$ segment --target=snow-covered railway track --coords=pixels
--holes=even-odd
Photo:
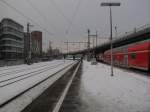
[[[43,65],[39,64],[31,66],[25,65],[23,65],[19,66],[21,67],[17,66],[17,70],[16,67],[8,67],[6,70],[5,68],[1,70],[0,77],[6,76],[9,75],[15,74],[26,71],[27,69],[28,71],[31,70],[43,67],[47,66],[47,62],[46,64],[41,64]],[[53,65],[53,62],[52,63]]]
[[[8,75],[14,74],[28,70],[36,69],[38,67],[26,67],[28,68],[19,69],[5,72],[0,74],[0,78],[1,77]],[[42,65],[44,66],[37,66],[39,67],[43,67],[47,65]]]
[[[5,82],[6,83],[8,84],[0,88],[0,112],[7,112],[10,108],[11,110],[11,112],[13,112],[12,110],[13,107],[19,109],[22,107],[22,109],[30,103],[32,102],[32,100],[42,93],[46,88],[46,87],[51,86],[48,84],[51,84],[55,82],[58,79],[68,70],[78,62],[70,61],[65,61],[67,62],[61,61],[61,64],[59,61],[59,66],[55,64],[55,66],[53,63],[53,66],[47,67],[44,69],[39,70],[35,73],[33,73],[28,79],[27,76],[23,77],[25,79],[19,78],[21,79],[15,79],[14,77],[13,82],[11,79],[6,81],[4,81],[0,83],[1,84]],[[28,97],[27,99],[28,93],[30,98],[28,100]],[[10,85],[9,83],[11,82],[7,82],[8,81],[12,81]],[[15,110],[14,112],[16,112],[16,109]],[[24,100],[19,100],[22,99]],[[18,112],[20,112],[19,110]],[[18,80],[20,81],[17,81]],[[48,81],[50,82],[47,82]]]
[[[42,68],[37,70],[35,70],[31,72],[20,75],[17,75],[17,77],[15,73],[15,76],[9,78],[4,78],[1,80],[0,78],[0,88],[3,87],[4,87],[17,82],[20,81],[21,81],[34,76],[37,75],[38,75],[43,72],[45,72],[51,69],[53,69],[63,64],[64,63],[59,63],[61,64],[57,64],[53,66],[49,66],[51,67],[44,65],[46,66],[42,66]]]
[[[63,77],[62,77],[51,86],[47,89],[36,99],[22,111],[20,112],[58,112],[60,110],[60,106],[61,107],[66,96],[67,95],[69,90],[70,90],[70,86],[72,85],[72,81],[73,81],[75,76],[80,74],[78,73],[80,72],[78,72],[80,68],[81,62],[80,62],[74,66],[63,75]]]

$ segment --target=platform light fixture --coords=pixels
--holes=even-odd
[[[102,8],[103,7],[108,6],[110,9],[110,42],[111,46],[110,44],[111,48],[111,76],[114,76],[113,69],[113,48],[112,35],[112,14],[111,7],[114,6],[119,6],[122,4],[118,2],[105,2],[101,3]]]

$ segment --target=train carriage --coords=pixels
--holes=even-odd
[[[129,66],[135,68],[146,70],[148,70],[150,67],[150,42],[142,42],[144,43],[140,43],[130,46],[128,49],[128,58]]]
[[[113,63],[118,66],[128,67],[133,68],[145,70],[149,70],[150,68],[150,39],[148,40],[147,40],[131,44],[130,44],[116,48],[113,49]],[[102,59],[105,61],[103,62],[110,63],[111,59],[111,57],[110,50],[106,50],[108,51],[105,51]]]

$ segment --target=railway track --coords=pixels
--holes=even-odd
[[[49,70],[53,69],[63,64],[62,62],[61,64],[57,64],[53,66],[48,67],[50,66],[45,67],[44,65],[44,68],[43,68],[36,70],[33,71],[25,74],[20,75],[5,79],[1,80],[0,81],[0,88],[3,87],[4,87],[11,84],[15,83],[19,81],[21,81],[34,76],[37,75],[38,75],[43,72],[45,72]]]
[[[15,101],[21,98],[19,97],[25,96],[23,95],[29,92],[33,90],[31,89],[37,88],[43,84],[41,83],[45,83],[45,81],[53,79],[50,83],[55,82],[57,78],[58,78],[62,77],[58,74],[60,73],[62,76],[61,72],[64,72],[64,70],[68,70],[69,69],[76,63],[78,62],[71,62],[69,63],[64,66],[64,63],[55,64],[55,65],[48,67],[43,68],[33,72],[31,73],[21,75],[23,76],[18,76],[6,79],[7,80],[1,80],[0,83],[0,91],[1,89],[0,96],[0,112],[3,112],[6,108],[7,110],[9,105],[13,105],[13,102],[17,102]],[[23,82],[25,83],[27,79],[27,82],[31,80],[28,79],[33,79],[37,77],[39,75],[41,79],[42,76],[42,80],[34,81],[34,84],[31,84],[30,87],[28,87],[24,88],[17,93],[17,95],[15,92],[15,95],[12,95],[7,98],[6,99],[1,96],[4,95],[4,92],[1,92],[6,89],[4,88],[9,89],[13,89],[10,87],[14,85],[21,84]],[[39,91],[43,91],[43,89],[44,87],[45,89],[45,85],[43,88],[41,88],[42,90]],[[17,101],[20,102],[25,102],[23,101]],[[52,78],[56,78],[55,80]],[[17,105],[21,105],[20,103]],[[13,111],[16,112],[16,111],[17,110]],[[13,112],[12,110],[11,112]]]
[[[47,64],[43,64],[43,65],[37,65],[38,66],[35,65],[31,67],[31,66],[23,67],[21,66],[21,67],[17,67],[17,69],[16,70],[13,70],[13,69],[15,69],[16,67],[11,67],[10,69],[8,68],[1,71],[1,73],[0,73],[0,77],[2,77],[7,75],[11,75],[15,73],[16,74],[17,73],[23,72],[27,70],[29,71],[29,70],[32,70],[40,67],[41,68],[41,67],[44,67],[47,66]],[[8,69],[9,71],[7,71]],[[52,63],[53,64],[53,63]],[[12,70],[11,69],[12,69]]]
[[[35,100],[22,111],[20,112],[59,112],[60,109],[62,104],[63,104],[64,99],[68,92],[74,78],[78,71],[80,67],[81,63],[79,63],[73,67],[68,71],[67,71],[63,77],[62,77],[50,87],[44,92]]]
[[[28,66],[30,65],[22,64],[24,65],[11,66],[4,67],[0,68],[0,71],[3,72],[3,71],[6,72],[8,70],[12,70],[18,68],[16,69],[20,69]]]

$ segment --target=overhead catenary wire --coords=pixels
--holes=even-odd
[[[83,0],[78,0],[78,2],[76,6],[75,10],[72,16],[70,24],[69,24],[67,29],[66,32],[67,33],[69,33],[70,30],[73,25],[73,23],[80,8],[81,4],[81,1]]]
[[[49,2],[49,3],[53,4],[53,5],[59,14],[65,19],[68,24],[67,27],[68,27],[66,31],[65,29],[65,35],[67,35],[69,30],[70,30],[70,28],[72,25],[75,18],[73,17],[76,17],[78,10],[80,6],[82,0],[79,0],[76,7],[74,12],[73,13],[72,17],[71,18],[73,19],[70,19],[65,15],[61,9],[54,0],[48,0]]]
[[[41,12],[39,8],[30,1],[32,0],[26,0],[29,5],[36,11],[39,16],[43,18],[44,22],[48,22],[48,21],[45,15]],[[55,30],[56,28],[53,24],[49,23],[52,29]],[[47,24],[46,23],[46,25],[47,25]]]
[[[54,0],[48,0],[49,2],[49,3],[53,4],[53,5],[59,14],[69,23],[71,23],[71,20],[67,17],[56,3]]]
[[[41,25],[36,22],[31,18],[27,16],[19,10],[4,0],[0,0],[0,2],[4,3],[6,5],[10,8],[14,10],[14,11],[28,20],[29,20],[39,27],[40,28],[42,29],[50,35],[53,35],[53,33],[52,33],[45,28],[41,26]]]
[[[54,0],[48,0],[49,4],[48,4],[51,8],[51,4],[54,8],[55,6],[55,8],[59,14],[63,17],[65,21],[69,24],[71,23],[71,20],[65,15],[61,9]],[[66,34],[64,36],[66,39]]]

